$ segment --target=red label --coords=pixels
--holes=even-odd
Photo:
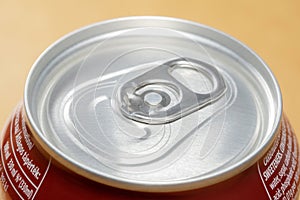
[[[51,163],[50,159],[44,158],[35,146],[27,129],[26,125],[25,118],[22,113],[22,106],[19,106],[13,116],[9,125],[8,131],[5,135],[2,141],[1,148],[1,162],[0,175],[2,184],[5,191],[9,189],[13,189],[20,199],[33,199],[37,193],[47,173]]]
[[[123,190],[115,188],[91,181],[75,174],[66,172],[61,168],[51,164],[51,159],[44,157],[34,144],[29,131],[26,126],[25,119],[22,113],[22,107],[19,106],[5,130],[5,132],[2,136],[0,163],[0,183],[11,199],[22,199],[26,200],[39,199],[71,199],[75,200],[84,199],[162,199],[186,200],[189,199],[206,199],[217,200],[221,199],[232,200],[249,199],[291,200],[295,198],[298,191],[300,167],[298,163],[299,157],[299,152],[297,140],[288,122],[284,117],[281,123],[281,129],[272,146],[266,154],[254,165],[253,165],[243,172],[227,180],[211,186],[183,192],[175,193],[145,193]]]
[[[258,163],[258,170],[263,184],[268,195],[271,200],[294,200],[298,191],[298,187],[300,168],[298,163],[299,157],[299,153],[297,140],[291,129],[291,127],[287,120],[284,117],[281,123],[281,134],[278,135],[273,145],[263,158]]]

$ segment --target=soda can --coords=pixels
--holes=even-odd
[[[102,22],[85,27],[67,35],[45,50],[32,67],[25,86],[24,100],[18,105],[5,126],[1,138],[0,180],[5,199],[169,199],[209,199],[213,200],[226,199],[231,200],[250,199],[271,200],[280,199],[284,200],[297,199],[299,184],[299,150],[297,140],[292,128],[282,110],[281,93],[276,79],[266,64],[249,48],[235,39],[215,29],[186,20],[162,17],[129,17]]]

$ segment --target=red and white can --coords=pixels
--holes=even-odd
[[[281,93],[277,82],[267,65],[250,49],[232,37],[206,26],[184,20],[161,17],[128,17],[102,22],[83,28],[64,37],[48,48],[35,63],[27,79],[23,102],[18,105],[4,128],[1,138],[0,181],[5,194],[4,199],[167,199],[226,199],[230,200],[251,199],[279,199],[286,200],[297,199],[299,184],[299,151],[296,137],[286,117],[282,112]]]

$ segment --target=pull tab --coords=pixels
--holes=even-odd
[[[118,96],[118,100],[120,105],[120,109],[123,115],[128,118],[136,121],[148,124],[163,124],[177,120],[194,112],[219,99],[226,92],[226,86],[223,78],[216,68],[209,64],[204,62],[188,58],[180,58],[178,59],[172,60],[160,65],[149,71],[127,82],[119,89]],[[171,71],[178,67],[187,68],[206,75],[213,85],[211,92],[202,94],[194,92],[171,75]]]

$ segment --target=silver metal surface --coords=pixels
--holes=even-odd
[[[264,62],[251,50],[231,37],[208,27],[191,22],[177,19],[160,17],[133,17],[118,19],[95,24],[71,33],[48,48],[35,63],[27,79],[24,98],[26,113],[36,139],[44,149],[63,165],[77,173],[90,179],[116,187],[132,190],[157,192],[180,191],[211,185],[235,175],[255,163],[269,147],[278,129],[282,106],[279,88],[274,77]],[[121,105],[130,81],[140,82],[137,77],[148,78],[153,75],[152,83],[162,83],[153,81],[157,78],[167,80],[164,63],[185,57],[198,61],[209,67],[193,70],[182,67],[176,68],[170,73],[178,82],[176,87],[187,88],[193,92],[185,90],[179,97],[173,86],[167,85],[169,89],[167,94],[162,93],[161,87],[150,87],[154,92],[145,94],[143,99],[150,107],[169,101],[168,97],[179,105],[171,119],[164,119],[163,114],[153,118],[153,125],[150,118],[144,116],[134,120],[123,114],[130,110]],[[205,94],[206,102],[199,103],[199,94]],[[181,109],[181,117],[178,113],[179,107],[188,109]],[[151,74],[155,70],[163,72]],[[219,78],[213,79],[219,73]]]
[[[220,98],[225,93],[226,87],[224,80],[217,70],[209,64],[188,58],[182,58],[169,61],[135,78],[130,80],[120,87],[119,92],[119,103],[124,116],[137,121],[149,124],[163,124],[174,121],[192,113]],[[195,93],[187,87],[183,85],[180,81],[173,77],[172,72],[177,69],[188,71],[193,71],[196,73],[205,73],[209,79],[213,84],[212,91],[204,93]]]

